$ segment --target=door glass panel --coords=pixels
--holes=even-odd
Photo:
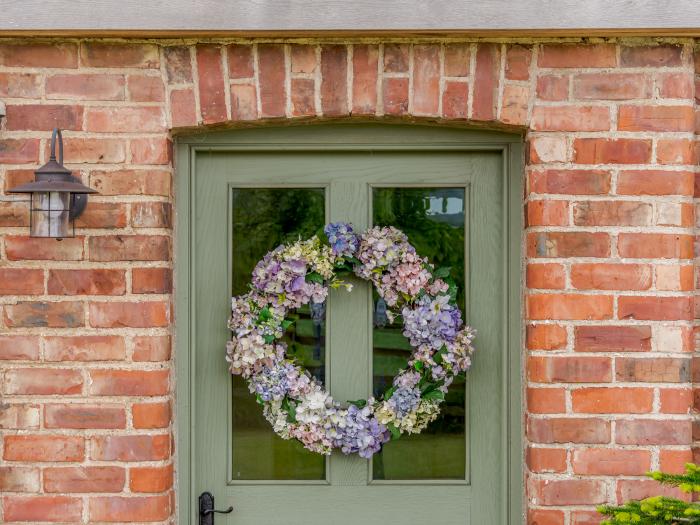
[[[465,187],[438,188],[374,187],[373,192],[373,224],[377,226],[393,226],[405,232],[420,256],[426,257],[437,267],[451,267],[450,274],[458,286],[458,303],[463,312],[465,304]],[[438,419],[419,435],[404,435],[398,440],[387,443],[381,453],[375,455],[373,461],[373,480],[393,480],[466,479],[465,380],[457,377],[450,388]],[[391,386],[391,381],[399,369],[405,367],[411,350],[408,340],[402,334],[402,324],[400,318],[391,324],[384,313],[386,306],[375,291],[373,295],[374,314],[373,345],[373,388],[375,396],[379,396]]]
[[[232,194],[232,295],[247,293],[253,267],[266,253],[282,243],[310,237],[322,231],[325,221],[325,192],[323,188],[234,188]],[[232,452],[232,480],[325,480],[325,457],[307,451],[297,440],[284,440],[275,434],[270,425],[264,418],[262,410],[240,376],[232,376]],[[312,312],[306,305],[290,317],[296,319],[285,335],[284,340],[288,346],[288,355],[295,357],[315,377],[323,382],[325,374],[325,311]]]

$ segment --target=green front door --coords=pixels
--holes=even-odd
[[[180,140],[178,163],[178,325],[180,497],[181,518],[198,523],[197,495],[207,490],[215,496],[217,508],[235,507],[230,515],[216,515],[216,523],[243,525],[381,525],[437,523],[445,525],[520,523],[520,454],[518,318],[519,268],[519,137],[427,127],[372,125],[331,125],[233,131]],[[274,434],[244,382],[228,373],[224,359],[230,296],[245,292],[253,266],[265,253],[282,242],[310,236],[331,221],[351,221],[359,231],[373,225],[392,225],[404,230],[418,251],[439,266],[448,266],[460,287],[459,299],[468,322],[478,330],[474,364],[465,381],[453,384],[439,419],[424,433],[388,443],[371,461],[338,453],[327,458],[305,451],[298,442],[282,440]],[[336,400],[358,399],[387,389],[395,372],[406,362],[410,349],[398,325],[391,324],[384,314],[384,305],[366,282],[356,281],[353,292],[333,291],[323,308],[301,309],[286,339],[291,353],[328,386]]]

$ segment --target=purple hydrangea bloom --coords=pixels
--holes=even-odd
[[[380,450],[382,445],[390,439],[390,434],[387,428],[376,419],[372,413],[371,409],[367,406],[361,409],[354,405],[350,405],[348,409],[344,427],[338,428],[338,436],[334,441],[334,446],[341,448],[342,452],[346,454],[358,453],[361,457],[369,459],[372,455]]]
[[[449,296],[439,296],[435,299],[425,294],[416,304],[413,308],[403,307],[404,327],[403,334],[409,338],[411,344],[415,347],[425,344],[436,350],[440,349],[444,344],[454,341],[461,325],[461,312],[457,306],[449,304]]]
[[[351,224],[342,222],[330,223],[324,227],[324,232],[328,238],[333,254],[337,256],[349,256],[354,254],[358,247],[358,237],[354,232]]]
[[[399,387],[394,392],[388,401],[394,412],[399,418],[403,418],[417,408],[420,402],[420,390],[414,387]]]

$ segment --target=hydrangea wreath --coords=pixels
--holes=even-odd
[[[358,235],[348,223],[330,223],[324,229],[324,235],[279,246],[264,256],[254,269],[249,293],[232,298],[232,315],[228,324],[235,337],[227,344],[227,357],[231,373],[244,377],[276,433],[285,439],[295,438],[311,451],[329,455],[334,448],[369,459],[384,443],[405,433],[418,433],[437,417],[449,386],[457,376],[466,372],[471,364],[473,329],[463,324],[456,300],[456,286],[448,283],[449,268],[433,271],[433,265],[418,255],[404,233],[392,227],[374,227]],[[329,287],[352,289],[352,285],[341,279],[350,274],[371,281],[388,306],[387,315],[391,321],[399,316],[403,317],[403,334],[409,339],[413,352],[406,368],[399,371],[389,389],[381,397],[349,402],[346,407],[335,401],[318,381],[286,354],[286,344],[280,340],[292,322],[285,317],[289,311],[310,303],[320,304],[326,299]]]

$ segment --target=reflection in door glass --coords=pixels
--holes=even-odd
[[[393,226],[403,231],[421,256],[427,257],[436,267],[451,267],[450,274],[458,286],[458,303],[464,312],[465,298],[465,188],[394,188],[373,188],[373,224],[379,226]],[[466,479],[465,381],[459,378],[451,385],[439,418],[419,435],[403,435],[399,440],[388,442],[380,453],[375,455],[373,461],[373,480]],[[390,323],[385,313],[386,305],[375,291],[373,295],[374,311],[373,350],[373,388],[375,396],[379,396],[391,386],[391,382],[398,370],[406,366],[411,349],[407,339],[403,336],[401,320]]]
[[[325,220],[325,197],[323,188],[287,188],[281,189],[235,188],[232,195],[232,295],[247,293],[253,267],[266,253],[282,243],[310,237],[322,230]],[[233,376],[233,415],[232,420],[233,480],[325,480],[325,457],[305,450],[297,440],[284,440],[275,434],[263,416],[262,410],[240,376]],[[306,305],[290,316],[296,320],[285,335],[284,340],[288,346],[288,354],[296,358],[313,375],[323,382],[325,370],[325,311],[311,312]]]

